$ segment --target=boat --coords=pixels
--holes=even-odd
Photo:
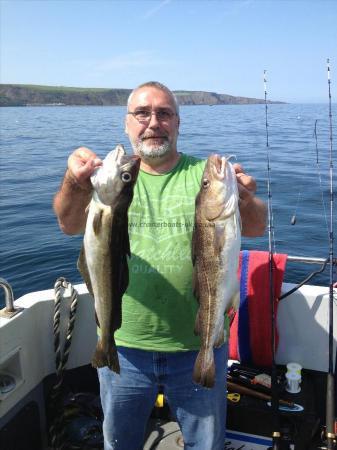
[[[52,448],[102,448],[97,375],[90,363],[97,339],[94,309],[94,304],[84,284],[73,285],[61,276],[52,289],[29,293],[15,300],[10,285],[1,278],[0,285],[6,293],[6,306],[0,313],[0,449],[5,450],[44,450]],[[324,443],[325,397],[325,386],[328,369],[328,343],[329,287],[305,284],[301,286],[283,282],[281,294],[291,293],[279,302],[277,316],[279,343],[276,354],[277,368],[285,372],[287,363],[296,362],[302,367],[300,393],[286,393],[287,398],[303,409],[281,411],[281,418],[287,434],[288,448],[303,449],[324,448]],[[228,406],[226,449],[259,449],[271,446],[270,430],[272,413],[267,401],[239,393],[239,402],[229,395]],[[183,448],[183,440],[178,426],[170,412],[160,392],[149,423],[144,450],[162,449],[171,450]],[[69,444],[53,444],[53,429],[59,430],[64,426]],[[325,264],[325,259],[294,257],[288,256],[288,260],[300,263]],[[337,324],[337,289],[334,289],[333,316]],[[64,410],[55,413],[55,405],[62,394]],[[336,324],[333,333],[333,354],[336,355],[337,329]],[[70,445],[69,435],[74,439]]]

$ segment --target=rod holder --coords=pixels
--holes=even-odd
[[[15,308],[14,303],[14,298],[13,291],[11,286],[5,279],[1,278],[0,279],[0,287],[4,288],[5,296],[5,308],[3,308],[0,312],[0,317],[9,318],[11,318],[23,310],[23,308]]]

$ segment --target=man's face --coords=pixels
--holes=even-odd
[[[128,112],[139,114],[134,115],[128,113],[126,117],[125,128],[135,153],[149,162],[155,158],[161,158],[176,154],[177,148],[177,141],[179,125],[179,118],[176,113],[176,108],[173,98],[166,92],[154,87],[144,87],[135,91],[131,98],[128,108]],[[146,119],[142,116],[153,113]],[[138,120],[140,113],[140,121]]]

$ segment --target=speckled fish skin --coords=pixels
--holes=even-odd
[[[127,288],[129,279],[127,256],[130,256],[130,249],[128,231],[128,221],[127,212],[133,197],[133,188],[139,172],[140,158],[133,156],[127,156],[123,147],[119,145],[104,159],[103,164],[91,178],[94,191],[89,207],[82,249],[78,261],[78,267],[90,293],[94,296],[95,303],[96,319],[100,328],[100,335],[92,361],[92,365],[97,368],[107,366],[118,374],[120,369],[114,336],[114,332],[121,326],[122,321],[121,304],[123,295]]]
[[[193,379],[196,383],[209,388],[213,387],[215,382],[215,368],[213,348],[221,346],[228,339],[224,332],[224,315],[232,306],[236,308],[239,301],[239,286],[237,274],[241,241],[241,221],[238,204],[239,198],[236,176],[233,166],[226,158],[211,154],[207,161],[201,183],[201,187],[196,199],[195,224],[192,245],[192,259],[194,267],[193,282],[194,293],[199,303],[199,308],[196,319],[195,332],[201,339],[201,347],[194,366]]]

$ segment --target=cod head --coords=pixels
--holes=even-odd
[[[107,155],[103,161],[103,165],[97,169],[95,173],[91,177],[91,182],[100,202],[109,206],[113,206],[124,199],[129,203],[132,198],[133,188],[138,176],[140,164],[140,158],[137,156],[127,156],[124,147],[119,144],[116,148]]]
[[[228,158],[214,154],[209,157],[206,163],[201,184],[198,201],[199,205],[202,209],[203,215],[208,221],[222,220],[228,217],[234,213],[238,206],[238,201],[239,197],[235,172],[233,167]]]

